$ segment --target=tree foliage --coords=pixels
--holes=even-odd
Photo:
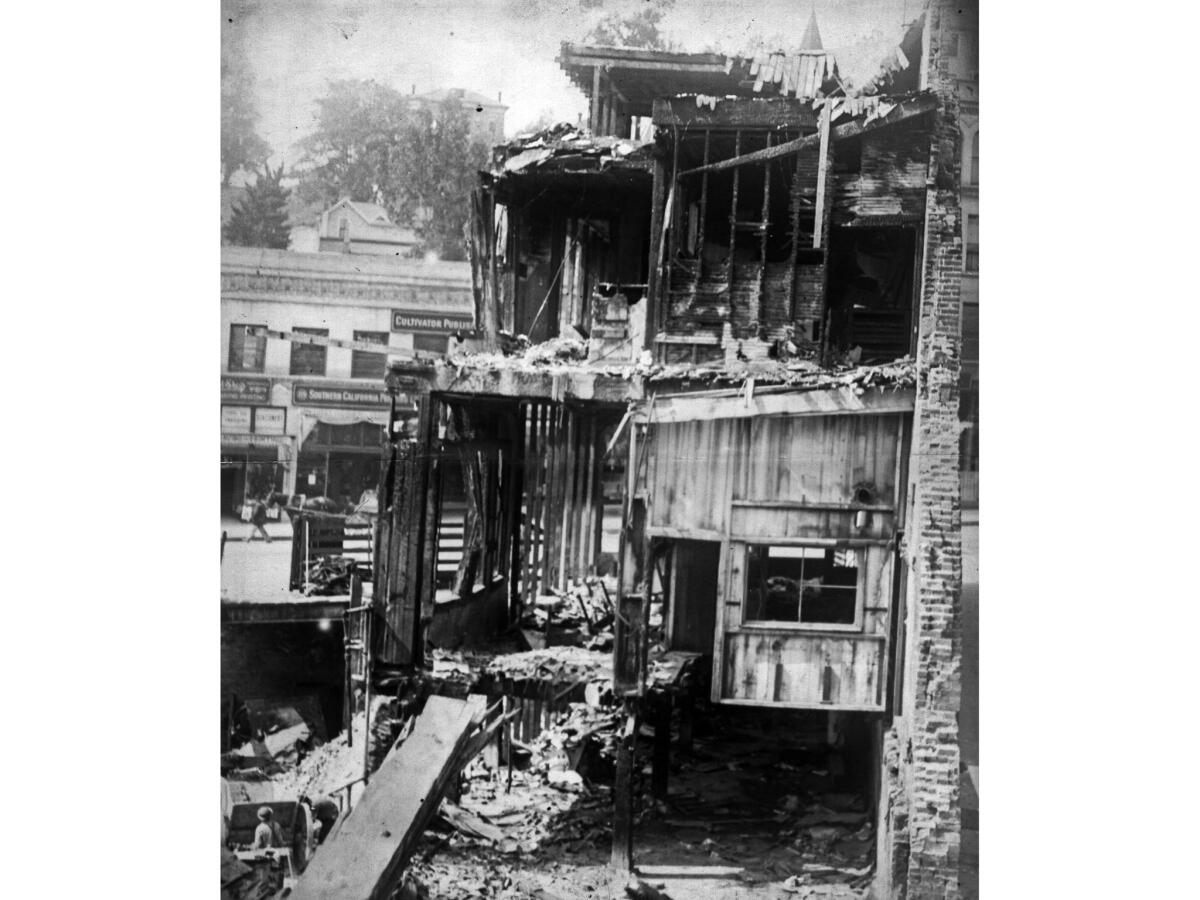
[[[612,11],[597,22],[584,38],[584,43],[596,45],[667,51],[676,49],[676,44],[667,40],[659,27],[666,13],[674,7],[676,0],[647,0],[634,11]]]
[[[289,241],[289,226],[287,222],[287,209],[289,190],[282,186],[283,167],[282,163],[273,173],[267,165],[252,185],[247,186],[244,197],[234,206],[230,220],[223,229],[226,240],[233,245],[277,249],[286,249]]]
[[[328,95],[319,101],[315,132],[302,142],[301,198],[329,205],[344,197],[382,204],[396,223],[413,227],[421,239],[421,253],[433,252],[445,259],[465,259],[463,232],[469,209],[469,195],[476,182],[476,172],[487,164],[488,148],[470,138],[470,119],[459,101],[452,96],[434,108],[372,81],[331,82]]]
[[[223,35],[221,54],[221,165],[222,187],[228,186],[231,178],[238,171],[250,172],[265,163],[271,152],[270,146],[256,131],[259,116],[254,100],[254,78],[246,57],[245,50],[237,32],[226,31]]]

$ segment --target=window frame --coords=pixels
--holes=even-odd
[[[328,368],[328,346],[293,342],[290,349],[289,366],[289,375],[300,377],[326,377]],[[320,351],[321,357],[320,371],[297,371],[297,353]],[[295,326],[291,329],[295,333],[329,338],[329,329]]]
[[[389,346],[390,333],[385,331],[356,330],[352,332],[354,342],[374,342],[375,337],[382,337],[382,341],[378,342],[385,352],[378,353],[355,349],[351,351],[350,379],[382,380],[386,374],[387,368],[387,354],[386,350]],[[368,363],[367,357],[378,357],[378,373],[373,371],[369,374],[357,374],[358,368]],[[376,365],[371,361],[372,366]]]
[[[244,362],[245,356],[245,342],[249,336],[246,332],[250,329],[265,329],[266,325],[260,324],[230,323],[230,336],[227,360],[227,372],[232,373],[254,373],[261,374],[265,372],[266,354],[266,337],[265,332],[256,336],[255,341],[257,349],[258,363],[257,368],[245,367]],[[242,329],[239,359],[244,363],[240,366],[235,368],[234,363],[235,347],[240,346],[234,336],[239,329]]]
[[[978,213],[966,213],[963,217],[964,229],[963,252],[963,273],[973,275],[978,275],[980,270],[979,261],[979,229],[980,225]],[[970,239],[972,235],[972,220],[974,224],[974,242]]]
[[[867,589],[867,555],[863,547],[847,545],[843,543],[830,544],[809,539],[765,538],[752,541],[735,541],[733,549],[741,563],[740,568],[742,577],[730,586],[740,595],[735,598],[740,608],[738,628],[747,630],[863,633],[865,626],[865,600]],[[800,547],[824,551],[831,550],[845,550],[854,553],[857,572],[855,586],[855,613],[853,623],[823,623],[777,620],[749,619],[749,600],[750,550],[751,546],[786,547]]]

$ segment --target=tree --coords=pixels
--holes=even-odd
[[[318,201],[325,207],[346,196],[358,201],[385,202],[388,194],[393,193],[389,182],[402,132],[408,117],[407,101],[399,92],[372,81],[343,80],[329,83],[329,94],[317,101],[316,130],[299,144],[302,154],[299,171],[301,178],[299,189],[302,199],[309,202]]]
[[[467,258],[463,231],[469,214],[469,194],[477,184],[477,172],[488,165],[489,148],[470,138],[470,121],[458,98],[451,95],[435,108],[423,107],[413,112],[402,133],[391,181],[395,193],[386,198],[386,205],[398,222],[414,225],[422,240],[422,251],[435,253],[443,259],[460,260]]]
[[[282,163],[274,173],[267,165],[252,185],[247,186],[245,197],[234,206],[231,218],[224,229],[224,236],[228,242],[235,245],[276,249],[286,249],[289,241],[289,227],[287,223],[287,209],[289,190],[283,187],[281,182],[283,169]]]
[[[232,176],[239,171],[249,172],[264,164],[271,152],[270,146],[255,131],[259,117],[253,98],[254,80],[239,32],[227,30],[223,34],[221,53],[221,187],[227,187]]]
[[[666,13],[674,7],[676,0],[648,0],[633,12],[612,11],[605,16],[589,31],[584,40],[588,44],[667,51],[676,49],[676,45],[665,38],[659,26]]]
[[[432,252],[446,259],[465,259],[465,247],[462,232],[468,214],[470,190],[475,186],[477,171],[487,165],[488,148],[470,140],[470,122],[459,100],[452,95],[436,108],[412,99],[374,81],[341,81],[331,83],[328,95],[318,101],[316,131],[300,143],[304,156],[299,170],[301,199],[329,205],[344,197],[382,204],[396,223],[413,227],[422,239],[421,253]]]

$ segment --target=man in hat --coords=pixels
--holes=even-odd
[[[258,809],[257,816],[260,821],[255,830],[254,839],[251,850],[260,850],[284,846],[284,840],[281,828],[273,819],[272,809],[266,805]]]

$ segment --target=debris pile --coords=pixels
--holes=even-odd
[[[591,650],[610,651],[612,647],[615,610],[613,601],[616,591],[616,579],[608,576],[582,579],[571,585],[564,592],[554,589],[539,598],[523,617],[520,624],[527,640],[533,646],[548,646],[553,643],[581,645]]]
[[[415,858],[408,871],[410,897],[465,898],[489,897],[501,900],[534,897],[550,900],[593,895],[609,881],[604,865],[609,851],[611,789],[579,774],[589,770],[588,748],[611,758],[615,748],[617,710],[575,702],[529,745],[529,766],[511,771],[480,756],[466,768],[459,802],[443,801],[440,811],[440,831],[426,833],[426,851]],[[535,655],[521,654],[529,665],[540,666]]]
[[[487,674],[513,680],[543,680],[566,685],[575,684],[602,683],[606,685],[611,682],[613,673],[611,654],[569,646],[556,646],[519,653],[498,656],[489,661],[485,669]]]
[[[637,839],[646,856],[679,865],[721,865],[741,868],[740,879],[750,883],[781,883],[786,890],[802,893],[825,885],[856,891],[868,885],[874,873],[875,842],[873,812],[840,751],[829,747],[818,734],[806,735],[791,725],[787,738],[727,726],[721,734],[696,739],[694,755],[680,762],[679,772],[672,772],[667,799],[647,808]]]
[[[315,798],[333,795],[361,777],[363,769],[363,744],[366,739],[366,718],[364,713],[360,712],[353,717],[352,726],[353,743],[344,733],[315,749],[296,765],[276,775],[272,780],[275,785],[278,796]]]
[[[357,560],[342,556],[319,556],[309,562],[306,581],[301,591],[307,596],[345,595],[350,593],[350,578],[356,572]]]
[[[867,387],[899,389],[915,386],[916,380],[915,360],[906,356],[885,364],[858,365],[851,356],[832,366],[823,366],[814,360],[802,358],[733,358],[711,363],[656,363],[647,352],[636,363],[604,365],[586,362],[586,352],[582,359],[563,349],[582,342],[572,339],[550,341],[551,350],[543,351],[544,343],[523,349],[513,356],[495,352],[468,353],[460,351],[445,361],[436,361],[433,367],[452,370],[456,379],[469,372],[515,371],[557,373],[584,371],[627,380],[639,377],[652,383],[668,381],[689,381],[718,385],[742,385],[751,380],[759,384],[782,385],[811,390],[851,387],[861,390]]]

